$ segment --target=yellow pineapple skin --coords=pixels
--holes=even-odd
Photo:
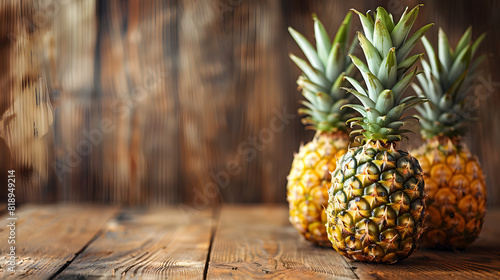
[[[459,138],[451,139],[447,137],[435,137],[414,152],[414,156],[418,159],[424,172],[425,188],[428,193],[426,204],[428,216],[425,222],[426,230],[421,240],[423,247],[449,249],[463,249],[474,241],[479,235],[485,218],[487,197],[485,180],[479,162],[469,151],[466,145]]]
[[[327,221],[325,209],[328,203],[328,189],[331,185],[331,172],[335,170],[337,160],[347,151],[350,139],[346,132],[341,131],[334,133],[317,133],[313,140],[300,147],[299,152],[295,154],[290,172],[287,178],[287,200],[289,204],[289,220],[294,227],[305,239],[310,241],[317,245],[324,247],[332,247],[331,243],[328,238],[325,225]]]

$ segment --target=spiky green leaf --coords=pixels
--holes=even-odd
[[[314,68],[318,70],[323,71],[325,70],[323,65],[314,48],[306,38],[301,34],[295,30],[291,27],[287,28],[294,39],[306,56],[308,60]]]
[[[391,33],[391,37],[393,42],[394,47],[398,49],[402,46],[406,39],[417,17],[420,5],[415,6],[408,14],[406,9],[400,20],[396,25]]]
[[[370,20],[365,14],[361,13],[354,9],[351,9],[351,11],[355,12],[359,16],[364,32],[364,33],[369,40],[372,41],[373,41],[373,36],[374,26],[373,21]]]
[[[357,32],[360,45],[365,55],[367,62],[369,70],[373,73],[378,73],[382,59],[380,56],[379,52],[377,50],[373,45],[361,32]]]
[[[330,39],[327,32],[326,31],[324,26],[321,21],[317,18],[316,14],[313,15],[314,23],[314,29],[317,49],[317,53],[321,61],[325,64],[326,64],[328,56],[332,46]]]
[[[386,55],[393,46],[392,40],[389,32],[387,28],[380,20],[376,20],[375,23],[373,38],[372,42],[374,46],[378,51],[381,55],[385,57]]]
[[[434,25],[435,24],[431,23],[421,28],[410,37],[401,47],[397,49],[397,60],[399,61],[403,61],[414,47],[416,44],[420,39],[428,30],[428,29]]]
[[[387,56],[382,62],[377,76],[380,81],[385,88],[391,88],[396,84],[397,80],[397,61],[396,57],[395,48],[391,48],[387,54]]]

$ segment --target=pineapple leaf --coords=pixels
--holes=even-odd
[[[424,117],[423,116],[427,115],[427,113],[424,108],[423,108],[419,106],[415,107],[415,108],[419,114],[420,115],[416,115],[416,117],[420,119]]]
[[[452,54],[448,39],[442,28],[439,28],[438,39],[438,55],[442,65],[446,71],[447,72],[449,72],[451,65],[452,58]]]
[[[305,89],[311,92],[318,92],[323,91],[323,89],[314,83],[309,80],[308,78],[302,75],[298,77],[297,83],[299,86],[300,87]]]
[[[380,94],[377,100],[375,107],[382,115],[386,114],[390,109],[394,107],[394,95],[392,91],[390,90],[385,90],[380,93]],[[374,106],[369,106],[372,107]]]
[[[406,103],[410,102],[419,98],[418,96],[408,96],[404,98],[403,98],[400,103]]]
[[[407,14],[407,7],[401,18],[392,31],[391,36],[394,46],[399,49],[403,45],[416,19],[419,11],[419,7],[423,5],[418,5]]]
[[[466,94],[461,95],[460,93],[459,95],[460,89],[460,88],[466,78],[469,71],[467,70],[465,70],[455,81],[453,85],[446,91],[446,95],[448,95],[452,96],[455,101],[461,101],[462,97]],[[466,92],[465,90],[464,93]]]
[[[348,99],[341,99],[337,101],[331,106],[330,112],[336,112],[340,111],[342,107],[350,102],[350,100]]]
[[[301,34],[295,30],[291,27],[288,28],[288,29],[290,33],[296,42],[304,53],[311,64],[312,66],[318,70],[323,71],[325,70],[323,65],[314,48],[306,38]]]
[[[379,6],[376,10],[376,20],[380,20],[387,29],[390,35],[394,28],[394,23],[393,21],[386,10],[383,7]]]
[[[413,83],[412,82],[411,86],[415,92],[416,92],[419,97],[425,97],[425,96],[422,90],[417,84]]]
[[[369,84],[368,85],[369,81],[368,75],[370,72],[368,68],[360,59],[353,55],[349,54],[348,55],[351,59],[354,65],[358,68],[362,75],[368,88],[369,97],[373,100],[375,100],[377,95],[378,95],[378,92],[376,92],[372,91]]]
[[[403,61],[402,62],[398,62],[398,79],[399,79],[412,67],[419,61],[422,59],[423,55],[424,54],[418,54],[407,58]]]
[[[449,75],[449,80],[451,81],[455,81],[469,66],[470,61],[471,57],[471,46],[470,44],[466,46],[465,46],[460,53],[458,53],[456,58],[452,66],[451,67]]]
[[[334,81],[338,76],[340,74],[344,67],[343,63],[341,63],[344,58],[342,54],[341,45],[338,43],[334,43],[333,47],[328,57],[326,69],[326,78],[330,81]]]
[[[418,30],[397,50],[397,61],[403,61],[413,48],[420,39],[427,31],[427,30],[435,24],[432,23],[427,25],[426,25]]]
[[[378,73],[382,60],[379,53],[375,47],[373,45],[361,32],[357,32],[359,41],[366,58],[370,72],[374,73]]]
[[[453,99],[451,95],[447,93],[446,92],[441,98],[439,102],[439,108],[446,110],[450,109],[453,104]]]
[[[330,109],[329,103],[330,104],[334,103],[333,102],[333,100],[328,94],[321,92],[317,92],[316,95],[320,105],[318,108],[319,110],[324,111],[329,111]]]
[[[456,48],[455,49],[454,55],[453,59],[456,60],[458,55],[468,46],[471,40],[472,34],[472,28],[473,27],[469,26],[462,36],[458,43]]]
[[[351,9],[351,11],[355,12],[359,16],[364,32],[369,40],[372,41],[373,41],[373,36],[374,26],[373,21],[372,21],[370,16],[369,15],[365,15],[362,13],[361,13],[354,9]]]
[[[374,21],[371,15],[371,11],[369,9],[366,13],[366,16],[370,23],[374,26]]]
[[[307,100],[316,108],[318,108],[320,105],[318,100],[316,94],[307,90],[303,90],[302,93],[302,94],[306,99]]]
[[[351,22],[352,14],[353,13],[349,12],[348,13],[345,18],[338,30],[334,39],[333,44],[340,44],[342,48],[342,51],[346,51],[347,47],[347,39],[348,39]]]
[[[317,53],[321,61],[325,64],[326,64],[328,56],[332,46],[330,39],[326,31],[324,26],[321,21],[317,18],[316,14],[313,14],[314,25]]]
[[[345,75],[352,75],[354,72],[355,68],[356,68],[354,64],[350,61],[348,65],[350,65],[346,67]],[[346,57],[350,59],[347,55]]]
[[[324,75],[320,72],[315,69],[314,69],[304,60],[292,54],[291,53],[290,57],[294,62],[304,73],[311,81],[317,84],[322,87],[327,88],[328,88],[330,83]]]
[[[399,128],[405,124],[405,122],[401,121],[397,121],[387,124],[387,127],[393,129],[395,131],[399,129]]]
[[[349,47],[347,54],[353,54],[357,46],[359,41],[357,36],[354,36]],[[351,60],[346,54],[345,62],[346,60],[345,65],[347,65],[351,64]],[[347,70],[346,73],[349,73]]]
[[[431,75],[430,77],[429,90],[431,92],[436,96],[436,102],[432,101],[437,104],[439,99],[443,94],[443,91],[441,86],[435,77],[436,76]]]
[[[369,107],[371,108],[365,108],[365,109],[367,112],[367,117],[371,120],[377,120],[377,118],[382,116],[383,114],[375,108],[373,107]]]
[[[354,95],[365,107],[374,107],[375,105],[375,103],[369,98],[365,95],[353,89],[345,88],[341,88],[343,89]]]
[[[486,35],[484,32],[483,34],[481,34],[479,38],[477,38],[475,42],[472,45],[472,50],[471,57],[475,57],[474,56],[478,48],[484,39]]]
[[[429,58],[430,64],[432,71],[431,73],[436,77],[443,78],[447,76],[440,61],[438,56],[436,54],[431,44],[425,36],[423,36],[421,40],[423,44]]]
[[[419,97],[417,98],[402,104],[405,105],[402,111],[402,114],[408,110],[423,103],[428,102],[428,99],[426,98],[421,98]]]
[[[426,60],[424,58],[421,63],[424,71],[424,74],[427,80],[430,80],[432,75],[432,71],[430,66]]]
[[[382,56],[385,56],[393,46],[391,37],[387,28],[380,20],[376,20],[375,22],[375,26],[374,30],[373,39],[372,41],[374,46]]]
[[[361,120],[362,122],[364,118],[362,117],[354,117],[349,119],[345,122],[348,123],[356,124],[359,123]]]
[[[306,107],[311,110],[315,110],[316,107],[314,105],[307,101],[301,101],[300,103]]]
[[[327,117],[326,113],[321,112],[317,110],[311,110],[303,108],[301,108],[298,110],[299,114],[309,115],[314,119],[324,119]]]
[[[386,88],[392,88],[395,84],[397,80],[397,64],[395,48],[391,48],[387,54],[387,56],[382,62],[377,76],[382,84]]]
[[[427,81],[426,78],[421,75],[418,75],[416,76],[425,95],[426,96],[428,96],[431,100],[432,102],[436,102],[434,101],[438,99],[433,97],[435,97],[435,93],[430,91],[428,84],[429,85],[428,79]]]
[[[401,79],[392,89],[397,104],[400,101],[403,94],[408,87],[412,82],[417,75],[418,73],[417,74],[418,69],[416,67],[412,72]]]
[[[368,116],[367,115],[366,110],[363,106],[356,104],[347,104],[343,106],[342,105],[341,109],[346,108],[350,108],[356,111],[362,115],[364,117]]]
[[[387,118],[391,120],[396,120],[400,119],[403,112],[404,107],[405,109],[406,104],[402,103],[395,107],[390,110],[387,114]]]
[[[345,75],[345,79],[347,79],[350,84],[359,92],[365,95],[368,95],[365,90],[358,81],[350,77],[346,76]]]
[[[364,129],[359,129],[351,131],[352,132],[348,135],[352,136],[363,133],[367,130]]]
[[[341,94],[343,94],[342,89],[341,91],[341,86],[343,82],[345,73],[341,73],[337,78],[333,84],[331,89],[330,90],[330,95],[335,99],[339,99],[341,98]]]
[[[384,90],[384,86],[383,85],[377,77],[371,73],[368,73],[364,76],[366,76],[365,82],[367,86],[370,99],[375,100],[378,98],[378,94]]]

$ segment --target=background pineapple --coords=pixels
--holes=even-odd
[[[429,195],[427,201],[427,209],[429,216],[425,225],[427,229],[423,237],[423,246],[459,249],[474,241],[479,235],[484,219],[486,208],[486,190],[484,177],[478,161],[469,151],[462,139],[466,122],[471,120],[468,116],[464,101],[476,75],[476,68],[484,58],[476,59],[471,62],[484,36],[471,43],[471,29],[469,28],[463,35],[454,51],[450,48],[447,37],[441,28],[439,34],[438,52],[436,54],[428,39],[422,38],[430,63],[422,61],[426,76],[419,76],[420,86],[412,85],[418,94],[429,98],[430,102],[418,109],[420,116],[422,128],[421,133],[423,137],[427,139],[426,143],[414,153],[422,165],[427,190]]]
[[[346,54],[356,46],[354,41],[348,49],[348,40],[351,21],[351,13],[348,13],[338,31],[332,43],[322,23],[313,15],[316,43],[316,49],[299,33],[293,29],[289,28],[291,34],[306,56],[309,63],[291,54],[291,58],[303,72],[297,82],[303,94],[307,101],[302,102],[306,108],[299,109],[299,113],[307,115],[302,122],[317,131],[312,141],[300,147],[299,152],[295,155],[288,178],[287,191],[287,199],[289,203],[290,222],[306,239],[320,246],[331,246],[326,234],[325,224],[326,220],[325,209],[328,198],[327,190],[331,180],[330,172],[336,168],[336,160],[346,152],[350,140],[347,131],[345,121],[352,116],[352,112],[340,111],[341,107],[350,102],[349,97],[341,88],[344,83],[343,78],[345,74],[353,72],[354,68]]]
[[[358,111],[362,116],[348,121],[362,127],[355,131],[365,143],[362,147],[352,148],[341,158],[333,175],[333,186],[329,189],[328,218],[327,231],[334,248],[343,255],[355,260],[388,263],[394,263],[409,256],[417,247],[418,241],[423,231],[424,207],[424,184],[422,170],[416,158],[404,151],[396,149],[397,143],[405,137],[402,133],[409,132],[402,128],[411,117],[403,118],[403,114],[409,109],[426,101],[425,98],[414,96],[403,98],[403,93],[417,74],[417,69],[407,71],[421,59],[422,55],[416,55],[406,58],[411,50],[432,24],[426,25],[406,40],[408,34],[416,19],[419,9],[419,5],[410,11],[406,9],[400,21],[395,25],[392,15],[381,7],[377,8],[374,20],[369,13],[365,15],[358,12],[365,33],[358,32],[359,40],[367,61],[367,65],[351,54],[351,59],[364,78],[366,89],[354,79],[347,78],[355,89],[347,89],[360,100],[362,105],[345,105]]]

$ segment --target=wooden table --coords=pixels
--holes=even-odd
[[[382,265],[368,264],[347,260],[331,249],[318,248],[302,240],[289,223],[286,206],[224,206],[220,211],[198,210],[182,207],[137,209],[92,205],[25,205],[16,211],[16,251],[18,262],[15,273],[7,271],[8,238],[9,232],[6,227],[7,215],[3,216],[0,231],[0,278],[52,279],[86,279],[90,278],[109,279],[233,279],[272,278],[295,279],[299,278],[322,279],[492,279],[500,277],[500,209],[488,211],[482,234],[478,241],[463,252],[436,251],[420,249],[408,259],[396,265]]]

